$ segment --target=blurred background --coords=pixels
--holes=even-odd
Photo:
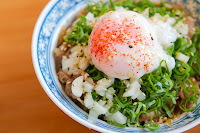
[[[34,26],[40,13],[45,6],[50,0],[0,0],[0,92],[0,133],[44,133],[67,132],[80,132],[95,133],[95,132],[81,125],[66,115],[51,101],[43,90],[38,81],[35,74],[32,63],[31,54],[31,43]],[[200,125],[186,132],[187,133],[198,133],[200,130]]]

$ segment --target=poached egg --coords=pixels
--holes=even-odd
[[[170,71],[175,67],[175,62],[174,58],[169,55],[167,55],[160,43],[158,36],[154,27],[155,24],[152,24],[150,21],[140,14],[133,11],[110,11],[99,18],[96,23],[93,29],[89,39],[89,46],[90,56],[92,59],[92,61],[96,67],[107,75],[111,77],[122,79],[130,79],[128,78],[138,79],[144,75],[151,72],[159,67],[161,61],[165,60]]]

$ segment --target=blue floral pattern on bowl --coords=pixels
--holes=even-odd
[[[57,25],[64,15],[72,11],[76,6],[80,6],[84,4],[86,0],[59,0],[52,6],[43,20],[42,26],[40,28],[37,41],[37,59],[39,66],[40,72],[43,77],[44,80],[49,89],[52,93],[59,101],[59,102],[65,106],[65,108],[69,110],[79,117],[79,119],[83,119],[83,120],[87,121],[87,114],[81,111],[75,107],[69,99],[65,97],[63,93],[59,88],[55,80],[56,76],[53,76],[52,71],[55,68],[51,68],[50,61],[51,50],[52,40],[53,31],[54,31]],[[192,117],[186,116],[182,117],[182,118],[177,120],[172,123],[173,127],[168,126],[170,125],[165,125],[161,126],[161,131],[164,132],[173,130],[184,126],[196,120],[200,117],[200,103],[197,108],[193,111],[193,115]],[[168,0],[171,2],[176,4],[178,3],[182,3],[192,14],[196,19],[199,25],[200,23],[200,1],[198,0]],[[102,121],[98,120],[95,124],[97,126],[111,131],[120,132],[147,132],[143,130],[138,128],[127,128],[123,129],[109,125]]]

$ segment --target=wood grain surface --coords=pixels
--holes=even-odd
[[[0,92],[0,133],[56,133],[54,132],[60,133],[69,132],[96,133],[76,122],[60,110],[48,97],[43,90],[39,83],[37,79],[32,65],[31,54],[31,42],[33,29],[37,19],[40,13],[44,7],[48,2],[48,0],[0,0]],[[197,133],[200,129],[200,125],[186,132],[190,132]]]

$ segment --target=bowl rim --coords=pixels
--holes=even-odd
[[[32,60],[33,65],[35,73],[40,84],[45,92],[52,101],[66,114],[74,120],[88,128],[96,131],[103,132],[112,132],[114,133],[114,131],[109,130],[96,126],[96,125],[82,119],[81,119],[69,110],[66,108],[64,106],[53,94],[49,89],[44,80],[40,71],[38,62],[37,57],[37,40],[39,33],[39,31],[42,25],[44,19],[50,10],[58,0],[52,0],[47,3],[47,4],[43,9],[38,18],[33,31],[32,38],[31,50]],[[200,124],[200,118],[199,118],[194,121],[182,127],[169,131],[168,132],[172,133],[172,132],[176,133],[177,132],[182,132],[190,129]]]
[[[101,128],[97,126],[82,119],[81,119],[73,113],[64,107],[64,106],[52,93],[49,89],[44,80],[40,71],[39,66],[37,59],[37,40],[39,33],[40,28],[42,25],[43,21],[45,17],[49,11],[54,5],[57,1],[58,0],[52,0],[47,3],[47,4],[43,9],[38,18],[33,31],[32,38],[32,44],[31,48],[32,60],[35,73],[40,84],[45,92],[48,96],[54,103],[55,104],[66,114],[74,120],[81,124],[90,129],[92,129],[96,131],[104,132],[108,132],[108,130]],[[109,131],[109,132],[113,132],[114,133],[113,131]]]

